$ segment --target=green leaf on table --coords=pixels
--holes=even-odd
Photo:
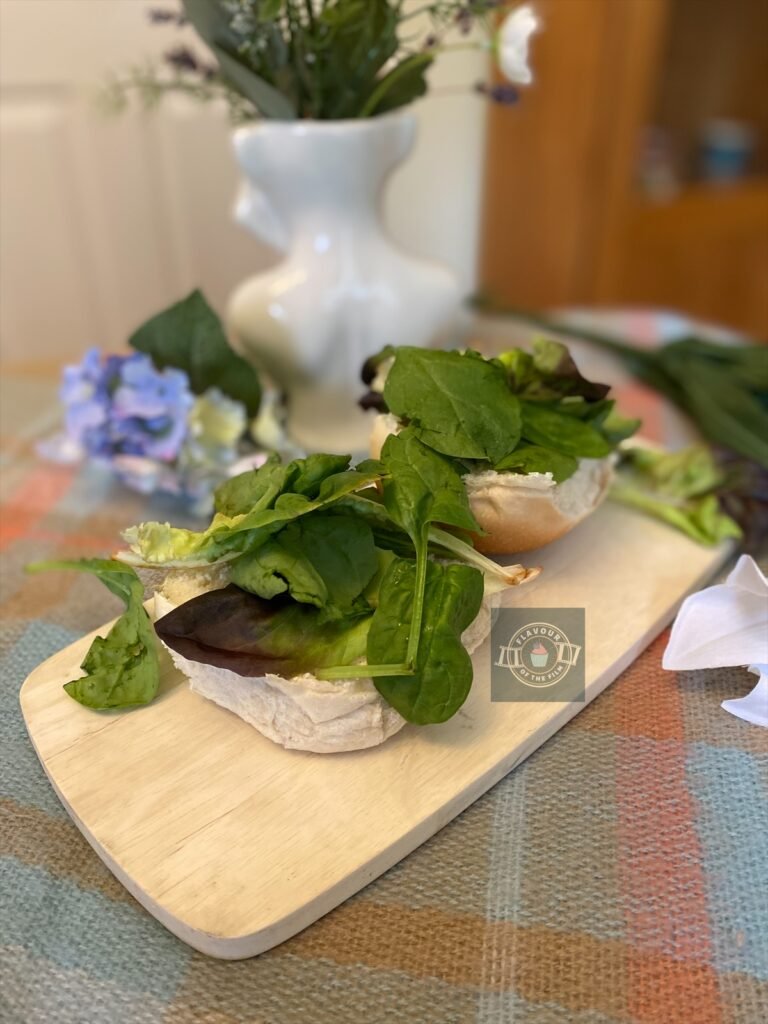
[[[350,515],[316,514],[298,519],[288,525],[254,552],[245,554],[233,562],[230,573],[232,583],[267,600],[287,591],[295,601],[312,604],[323,610],[328,618],[341,618],[371,610],[361,595],[377,571],[378,564],[372,531],[365,521]]]
[[[374,679],[377,690],[407,721],[421,725],[446,721],[455,714],[465,701],[471,687],[473,672],[470,657],[461,642],[461,634],[476,618],[483,599],[483,577],[480,571],[464,565],[443,565],[431,561],[427,564],[424,609],[419,647],[413,676],[382,676]],[[368,631],[367,658],[370,664],[405,662],[409,644],[412,608],[418,586],[416,562],[397,558],[389,567],[381,584],[379,602]]]
[[[156,696],[159,686],[159,663],[152,624],[143,605],[144,589],[134,570],[121,562],[102,559],[84,559],[77,561],[47,561],[28,566],[28,571],[75,570],[92,573],[114,594],[122,599],[127,609],[116,621],[105,637],[95,637],[81,665],[86,675],[64,685],[64,689],[73,699],[90,708],[101,710],[131,707],[149,703]]]
[[[187,375],[193,392],[200,395],[209,388],[216,387],[231,398],[242,403],[252,418],[258,412],[261,396],[261,387],[258,374],[254,368],[231,349],[221,322],[200,291],[196,289],[189,296],[154,316],[134,332],[129,341],[130,346],[149,355],[157,368],[173,367],[184,371]]]
[[[675,527],[702,545],[713,546],[728,538],[739,539],[742,535],[741,529],[731,517],[721,511],[717,495],[711,494],[681,502],[674,502],[620,481],[612,485],[609,495],[612,499],[645,512]]]
[[[431,448],[443,454],[460,458],[489,460],[494,464],[514,449],[520,438],[521,420],[519,399],[510,392],[503,367],[472,352],[462,353],[403,347],[398,349],[384,387],[384,398],[391,412],[409,424],[418,438]]]
[[[560,483],[567,479],[575,473],[578,467],[578,459],[571,455],[567,455],[552,449],[535,445],[521,444],[511,453],[503,458],[494,468],[498,472],[509,472],[525,474],[532,473],[551,473],[556,483]]]
[[[204,593],[177,607],[155,624],[157,634],[172,650],[195,661],[236,672],[241,675],[259,677],[272,672],[287,678],[329,666],[352,665],[365,657],[367,637],[371,616],[329,620],[315,607],[286,598],[265,600],[230,584],[227,588]]]
[[[557,407],[536,402],[522,401],[523,437],[537,445],[579,458],[601,458],[608,455],[613,449],[613,445],[592,425],[560,411]]]
[[[672,525],[703,545],[711,546],[729,538],[739,538],[742,532],[737,523],[722,511],[715,491],[724,480],[707,446],[696,445],[673,452],[640,447],[628,448],[623,454],[620,470],[610,490],[611,499],[641,510]]]

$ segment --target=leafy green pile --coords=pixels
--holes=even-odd
[[[319,454],[285,464],[272,457],[263,467],[229,480],[216,491],[216,511],[208,528],[198,532],[148,522],[125,531],[130,547],[119,562],[81,562],[70,566],[95,572],[128,606],[106,639],[97,638],[86,659],[87,681],[67,685],[70,695],[93,708],[129,706],[151,700],[157,691],[157,660],[141,599],[141,585],[131,565],[171,568],[228,565],[230,584],[180,605],[154,625],[157,633],[171,648],[192,659],[252,676],[274,671],[289,678],[307,671],[326,680],[371,677],[382,696],[410,722],[425,724],[449,719],[465,700],[472,682],[472,666],[460,636],[479,613],[486,579],[492,589],[524,581],[531,574],[518,567],[503,569],[477,553],[460,531],[478,531],[460,475],[450,461],[407,432],[388,439],[381,459],[350,468],[350,456]],[[125,684],[115,684],[116,665]]]
[[[490,360],[473,351],[451,352],[405,347],[387,347],[365,364],[362,379],[370,385],[383,365],[389,365],[382,393],[368,393],[362,404],[393,413],[426,448],[449,458],[457,472],[493,470],[520,473],[551,473],[557,483],[575,474],[580,458],[604,458],[637,429],[639,421],[619,418],[606,386],[585,380],[564,345],[537,338],[531,354],[517,348]]]
[[[741,538],[742,531],[737,523],[722,510],[718,494],[724,479],[708,448],[700,445],[673,452],[633,446],[623,452],[619,473],[611,489],[611,498],[639,509],[673,526],[703,545],[715,545],[728,538]]]
[[[543,316],[513,309],[506,309],[489,298],[475,300],[475,307],[497,314],[508,314],[545,329],[552,334],[588,342],[611,352],[622,361],[635,376],[662,394],[689,416],[704,437],[715,445],[756,463],[764,469],[768,469],[768,347],[764,344],[725,345],[713,343],[693,334],[653,349],[635,347],[618,338],[598,332],[569,327]]]

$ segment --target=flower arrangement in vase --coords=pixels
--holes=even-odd
[[[167,71],[144,70],[112,83],[112,96],[119,104],[135,89],[151,105],[169,91],[183,91],[199,99],[225,98],[236,123],[233,148],[245,176],[234,212],[239,221],[282,255],[275,267],[240,284],[229,301],[228,318],[237,350],[287,383],[310,382],[352,391],[363,359],[388,343],[424,345],[451,319],[462,297],[454,274],[444,266],[406,254],[388,236],[380,221],[379,209],[385,181],[414,145],[416,121],[405,109],[428,91],[428,71],[442,51],[482,46],[494,55],[509,83],[476,85],[477,91],[498,102],[515,102],[517,84],[529,84],[528,43],[539,22],[530,5],[515,7],[499,24],[500,0],[254,0],[183,0],[182,11],[152,11],[154,21],[189,23],[209,49],[205,58],[183,46],[167,53]]]

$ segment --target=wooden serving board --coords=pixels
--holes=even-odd
[[[168,661],[161,694],[152,705],[128,712],[99,713],[83,708],[66,695],[61,685],[75,675],[93,634],[48,659],[29,676],[21,690],[21,705],[32,742],[58,796],[96,852],[139,902],[183,941],[211,956],[235,960],[259,954],[299,932],[396,863],[452,819],[562,727],[584,704],[491,703],[488,643],[475,658],[475,680],[469,700],[455,718],[442,726],[407,727],[380,747],[353,753],[326,755],[291,752],[273,744],[236,716],[192,693]],[[704,584],[727,558],[728,550],[704,550],[668,527],[607,503],[575,532],[525,561],[545,568],[538,580],[508,594],[505,603],[531,607],[583,607],[586,611],[586,702],[598,695],[670,621],[684,595]]]

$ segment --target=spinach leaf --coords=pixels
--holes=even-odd
[[[535,473],[551,473],[555,482],[559,483],[567,479],[575,473],[578,466],[578,460],[575,456],[567,455],[549,448],[526,444],[521,444],[511,453],[503,458],[494,468],[498,473],[507,471],[524,474]]]
[[[289,678],[330,665],[352,665],[365,657],[370,616],[331,620],[323,619],[321,611],[311,605],[298,603],[286,597],[264,600],[231,584],[226,588],[202,594],[179,606],[155,623],[156,633],[170,648],[183,656],[202,663],[231,670],[241,675],[259,677],[271,672]]]
[[[537,445],[576,457],[600,458],[609,454],[614,447],[592,424],[560,412],[556,407],[524,400],[522,404],[523,418],[523,437]]]
[[[282,492],[287,490],[313,498],[317,497],[321,484],[326,478],[346,470],[351,456],[339,455],[313,454],[303,459],[298,459],[284,465],[277,455],[272,455],[265,464],[255,470],[250,470],[222,483],[215,491],[214,506],[216,511],[230,517],[247,513],[271,506],[274,501]]]
[[[242,403],[251,417],[257,415],[261,397],[261,388],[258,374],[252,366],[232,350],[227,340],[221,321],[208,304],[201,291],[196,289],[189,296],[156,315],[136,330],[129,340],[131,347],[149,355],[157,368],[174,367],[187,373],[192,391],[198,395],[215,386],[231,398]]]
[[[361,595],[377,571],[378,565],[372,532],[366,522],[350,515],[317,514],[299,519],[287,526],[255,552],[246,554],[232,563],[230,580],[243,589],[267,599],[288,591],[294,600],[321,608],[329,618],[341,618],[360,611],[368,613],[370,609]]]
[[[384,504],[392,519],[407,532],[413,542],[416,554],[416,583],[414,588],[408,649],[406,663],[410,666],[415,665],[420,639],[428,562],[429,525],[436,522],[478,532],[480,528],[470,510],[466,490],[461,478],[448,459],[429,449],[409,428],[398,435],[389,435],[382,448],[381,461],[388,475],[383,482]]]
[[[413,676],[381,676],[374,679],[377,690],[406,720],[415,724],[440,723],[452,717],[465,701],[471,687],[473,671],[470,657],[460,641],[462,633],[478,615],[483,595],[483,576],[478,570],[462,565],[428,562],[426,575],[425,606],[421,638]],[[419,584],[416,564],[412,561],[399,559],[393,562],[382,581],[378,606],[371,621],[367,645],[367,656],[370,663],[405,660],[410,643],[411,611]]]
[[[387,474],[383,483],[384,504],[392,519],[406,531],[416,543],[427,524],[437,522],[476,532],[481,530],[470,509],[466,489],[461,477],[449,459],[426,447],[410,427],[399,434],[388,436],[381,451],[381,462]]]
[[[133,569],[117,561],[101,559],[85,559],[77,561],[47,561],[28,566],[28,572],[71,569],[93,573],[114,594],[124,601],[127,608],[110,629],[106,637],[95,637],[81,665],[87,675],[65,684],[64,689],[73,699],[90,708],[101,710],[136,706],[148,703],[157,695],[159,684],[159,665],[152,624],[143,606],[144,588]]]
[[[216,512],[228,517],[234,517],[258,509],[270,507],[284,487],[286,476],[287,466],[283,465],[277,455],[273,454],[264,464],[257,469],[244,472],[220,484],[214,492],[214,508]]]
[[[462,353],[403,347],[398,349],[384,387],[384,398],[391,412],[409,424],[418,438],[431,448],[445,455],[473,459],[485,459],[495,463],[513,450],[520,438],[521,422],[519,400],[510,392],[503,367],[473,352]]]

